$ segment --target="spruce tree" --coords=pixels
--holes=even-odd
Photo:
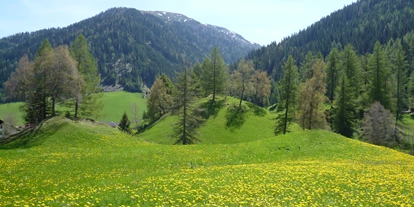
[[[395,95],[396,105],[396,121],[400,120],[401,118],[401,112],[405,109],[407,108],[408,102],[407,90],[408,84],[407,69],[408,67],[405,54],[401,44],[401,40],[397,40],[396,42],[397,46],[397,50],[395,56],[394,71],[396,79],[396,91]]]
[[[339,60],[339,53],[337,49],[335,48],[333,48],[330,52],[329,57],[328,55],[327,75],[327,95],[330,101],[332,101],[334,100],[336,85],[337,85],[339,74],[338,76],[339,70],[339,65],[340,67]]]
[[[174,127],[174,132],[173,136],[176,140],[175,144],[179,144],[188,145],[200,141],[197,137],[196,128],[200,125],[201,120],[195,113],[195,109],[192,104],[200,91],[198,90],[199,86],[194,85],[195,82],[192,79],[187,68],[185,68],[183,73],[179,76],[175,85],[176,90],[174,96],[174,107],[178,113],[177,114],[179,118]]]
[[[361,69],[359,59],[355,51],[354,50],[352,45],[348,44],[349,45],[346,45],[342,53],[341,70],[344,74],[345,73],[349,80],[352,80],[351,84],[354,91],[356,91],[356,96],[357,96],[361,89]],[[357,97],[352,98],[357,99]]]
[[[294,119],[294,110],[296,102],[296,97],[298,81],[298,69],[292,56],[289,56],[287,61],[284,64],[283,69],[284,73],[282,78],[280,81],[280,87],[281,95],[279,104],[277,108],[278,116],[277,114],[276,123],[275,134],[279,134],[281,133],[286,134],[289,125]]]
[[[129,134],[131,134],[132,130],[131,132],[130,126],[130,122],[126,113],[125,111],[124,113],[119,124],[118,125],[118,129]]]
[[[333,129],[334,131],[347,137],[352,137],[354,132],[355,122],[355,110],[356,104],[353,98],[355,95],[349,80],[346,75],[347,74],[342,74],[340,79],[339,84],[336,90],[335,100],[333,103]]]
[[[368,87],[368,92],[371,104],[377,101],[388,110],[392,110],[391,94],[390,96],[391,90],[390,86],[391,84],[390,77],[391,73],[389,67],[388,69],[387,61],[384,50],[381,44],[377,41],[374,47],[373,53],[370,56],[368,62],[368,67],[371,79],[370,78],[370,83]]]

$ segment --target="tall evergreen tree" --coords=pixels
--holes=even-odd
[[[203,65],[203,71],[201,75],[201,80],[204,90],[208,94],[212,94],[212,100],[214,103],[216,95],[221,94],[225,91],[225,84],[227,76],[227,67],[224,62],[222,57],[217,47],[214,47],[210,55],[210,58],[206,58]]]
[[[124,113],[119,124],[118,125],[119,130],[120,130],[129,134],[131,134],[130,122],[126,113],[125,111]]]
[[[396,100],[396,121],[398,121],[401,117],[401,112],[407,107],[408,103],[407,89],[408,87],[407,67],[408,67],[405,54],[403,49],[402,47],[401,40],[397,40],[396,42],[397,46],[397,50],[395,56],[394,70],[396,82],[396,92],[395,96]]]
[[[351,84],[353,88],[353,90],[357,92],[355,95],[357,96],[361,89],[361,71],[359,59],[355,51],[354,50],[352,45],[348,44],[349,45],[346,45],[342,53],[341,70],[341,71],[345,73],[349,80],[352,80]],[[355,100],[358,97],[354,97]]]
[[[98,87],[100,83],[100,77],[96,63],[96,62],[93,56],[90,52],[86,39],[82,34],[79,34],[70,46],[70,52],[72,56],[76,61],[78,70],[82,75],[85,85],[82,91],[82,96],[75,96],[75,119],[79,118],[78,117],[78,113],[84,116],[94,116],[95,118],[99,116],[99,113],[103,106],[98,100],[99,96],[96,96],[95,93],[98,92]]]
[[[194,83],[191,79],[191,77],[187,68],[185,68],[183,73],[178,77],[175,87],[176,88],[174,96],[174,108],[178,110],[179,119],[174,126],[174,132],[173,136],[176,140],[175,144],[179,144],[188,145],[200,141],[197,137],[196,130],[200,123],[200,118],[194,114],[195,110],[192,105],[193,102],[198,95],[199,91],[193,84]]]
[[[294,117],[294,110],[296,102],[296,98],[298,79],[298,69],[292,56],[289,56],[283,67],[284,74],[280,82],[281,95],[279,104],[277,108],[277,112],[279,112],[277,116],[277,121],[275,131],[276,135],[281,133],[286,134],[289,124],[293,121]]]
[[[370,56],[368,62],[368,67],[370,74],[371,79],[368,90],[370,100],[371,104],[377,101],[383,106],[387,109],[391,110],[392,108],[391,96],[390,94],[391,92],[390,69],[388,68],[387,61],[384,50],[382,46],[379,42],[376,42],[373,52]]]
[[[352,88],[351,84],[346,75],[347,74],[342,74],[340,79],[339,84],[336,90],[335,100],[333,103],[334,110],[333,113],[333,127],[334,131],[347,137],[352,137],[354,132],[355,122],[355,112],[356,104],[355,99],[353,99],[355,91]]]
[[[338,49],[334,48],[330,51],[329,57],[328,55],[327,75],[327,95],[330,101],[332,101],[334,100],[336,85],[337,85],[339,74],[338,76],[339,70],[339,65],[340,67],[339,58],[339,54]]]

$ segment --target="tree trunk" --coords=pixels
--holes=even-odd
[[[78,114],[79,102],[78,98],[76,98],[75,105],[75,112],[74,119],[77,120],[78,118]]]
[[[52,97],[52,116],[56,116],[55,109],[55,97]]]

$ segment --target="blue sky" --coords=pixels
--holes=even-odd
[[[71,24],[93,16],[112,7],[129,7],[141,10],[167,11],[183,14],[200,22],[224,27],[241,35],[248,40],[263,45],[267,45],[274,41],[278,42],[284,38],[308,26],[333,12],[342,8],[356,1],[357,0],[235,0],[209,0],[205,1],[189,0],[81,0],[1,0],[0,5],[0,38],[15,34],[21,32],[29,32],[52,27],[65,27]]]

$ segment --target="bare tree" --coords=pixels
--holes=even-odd
[[[138,131],[138,124],[140,120],[139,119],[138,110],[139,112],[138,106],[136,102],[134,102],[134,104],[133,102],[131,106],[133,117],[133,122],[135,125],[136,130]]]
[[[17,123],[14,115],[10,113],[4,118],[4,134],[6,137],[15,133],[16,131],[16,123]]]
[[[363,127],[363,139],[366,141],[376,145],[380,145],[387,146],[391,147],[396,144],[395,127],[395,120],[391,112],[383,107],[379,102],[375,102],[375,103],[371,105],[370,109],[365,113]]]

